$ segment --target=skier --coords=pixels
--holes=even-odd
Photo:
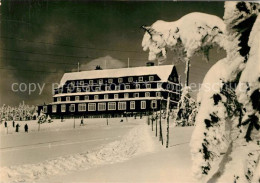
[[[15,121],[13,119],[13,129],[15,126]]]
[[[7,128],[7,121],[5,121],[4,126],[5,124],[5,128]]]
[[[19,129],[20,125],[18,124],[16,124],[16,132],[19,132]]]
[[[26,132],[28,133],[28,125],[26,123],[24,127],[25,131]]]

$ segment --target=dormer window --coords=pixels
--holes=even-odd
[[[123,78],[118,78],[118,83],[122,83],[123,82]]]
[[[128,82],[133,82],[133,77],[129,77],[128,80]]]
[[[139,82],[143,82],[143,77],[139,77],[138,80]]]
[[[149,76],[149,81],[154,81],[154,76]]]
[[[80,81],[80,84],[81,86],[84,85],[84,81]]]
[[[111,83],[109,84],[113,83],[113,79],[108,79],[108,83]]]
[[[103,84],[103,79],[99,79],[99,84]]]

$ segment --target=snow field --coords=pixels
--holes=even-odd
[[[150,130],[144,122],[141,122],[120,140],[107,144],[101,147],[94,151],[87,151],[83,153],[79,153],[67,156],[64,156],[34,164],[28,164],[6,167],[1,167],[0,173],[2,181],[7,182],[30,182],[46,176],[61,174],[64,174],[69,171],[73,171],[81,169],[88,169],[93,167],[100,166],[106,164],[111,164],[124,161],[134,156],[140,155],[145,153],[154,151],[155,145],[154,147],[153,141],[149,133],[149,129]],[[93,118],[93,120],[93,126],[95,123]],[[57,126],[61,127],[58,123]],[[48,129],[46,126],[46,130]],[[46,125],[49,126],[50,124]]]

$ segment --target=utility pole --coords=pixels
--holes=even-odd
[[[190,63],[190,59],[186,59],[186,71],[185,69],[186,77],[185,86],[188,86],[189,84],[189,71]]]

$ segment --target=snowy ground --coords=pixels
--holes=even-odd
[[[151,126],[148,127],[146,118],[138,119],[129,118],[127,123],[125,117],[123,123],[119,122],[121,118],[109,119],[109,126],[106,125],[106,119],[85,119],[85,126],[79,126],[79,118],[76,122],[76,129],[73,128],[74,124],[74,120],[67,120],[61,124],[59,119],[50,124],[42,124],[39,132],[37,122],[30,122],[29,127],[30,130],[28,134],[23,132],[16,133],[9,130],[7,135],[3,125],[1,125],[1,147],[0,151],[1,159],[1,180],[14,182],[23,181],[29,182],[33,181],[46,182],[70,182],[74,181],[79,182],[112,182],[116,181],[125,182],[183,182],[193,182],[190,173],[191,161],[189,147],[189,140],[194,127],[176,128],[171,127],[170,144],[168,150],[161,146],[158,140],[155,136],[155,131],[151,132]],[[21,124],[26,122],[19,122]]]

